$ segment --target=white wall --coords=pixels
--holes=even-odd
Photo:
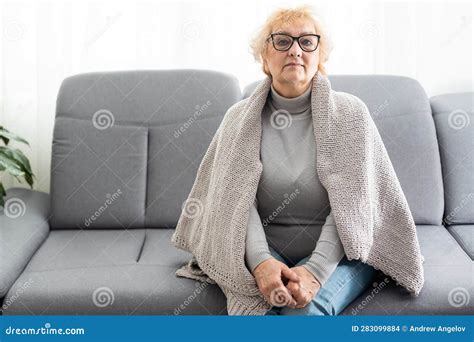
[[[3,2],[0,8],[0,23],[2,38],[0,42],[0,124],[26,138],[32,146],[25,149],[37,178],[36,189],[49,192],[52,133],[56,98],[60,83],[67,76],[88,71],[142,69],[194,68],[219,70],[237,75],[242,87],[264,76],[253,60],[248,45],[250,37],[272,10],[279,6],[295,6],[296,1],[183,1],[67,2],[58,0],[45,2],[29,1]],[[307,1],[318,9],[329,26],[335,45],[328,67],[329,74],[388,74],[409,76],[418,79],[430,96],[448,92],[473,91],[472,2],[421,2]],[[21,186],[10,178],[3,176],[6,186]]]

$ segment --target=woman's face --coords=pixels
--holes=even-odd
[[[267,45],[266,53],[263,59],[268,71],[271,73],[273,82],[278,84],[282,87],[306,88],[309,83],[316,73],[318,69],[319,59],[319,46],[315,51],[309,52],[303,51],[296,40],[295,40],[289,50],[285,51],[279,51],[275,49],[270,38]],[[303,22],[293,24],[283,27],[276,27],[271,33],[285,33],[295,37],[311,33],[316,34],[313,23]],[[296,65],[289,64],[296,63]]]

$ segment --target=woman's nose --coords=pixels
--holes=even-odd
[[[289,50],[289,52],[290,56],[294,56],[299,57],[302,55],[302,50],[299,45],[297,41],[295,41]]]

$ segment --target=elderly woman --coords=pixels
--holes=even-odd
[[[236,103],[228,109],[202,160],[194,183],[172,237],[174,245],[193,254],[193,259],[176,271],[176,275],[220,285],[227,299],[227,310],[230,315],[263,315],[267,314],[300,315],[337,315],[372,284],[378,270],[390,276],[413,295],[418,296],[424,282],[421,252],[412,215],[380,135],[365,103],[354,95],[333,90],[322,65],[328,58],[330,46],[322,25],[306,6],[292,10],[277,10],[267,21],[252,43],[254,55],[262,63],[266,78],[258,84],[249,97]]]
[[[295,278],[300,281],[291,280],[286,284],[287,306],[276,305],[267,314],[296,315],[337,315],[372,283],[376,272],[374,268],[357,260],[348,261],[338,235],[327,194],[316,173],[316,151],[311,112],[311,82],[317,72],[326,73],[323,64],[327,59],[330,49],[329,42],[321,23],[313,16],[307,7],[290,10],[277,10],[268,20],[253,42],[254,56],[262,62],[264,72],[272,78],[271,89],[262,112],[262,127],[261,160],[263,164],[263,172],[258,188],[257,197],[250,211],[246,241],[246,261],[263,295],[271,302],[271,293],[284,286],[283,280]],[[297,192],[294,197],[275,217],[274,212],[290,194]]]

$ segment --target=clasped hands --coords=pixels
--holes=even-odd
[[[320,289],[320,284],[314,276],[305,268],[301,266],[297,266],[290,268],[285,264],[274,258],[270,258],[258,264],[253,273],[260,291],[264,296],[267,302],[274,306],[280,307],[285,306],[292,308],[303,308],[310,302]]]

